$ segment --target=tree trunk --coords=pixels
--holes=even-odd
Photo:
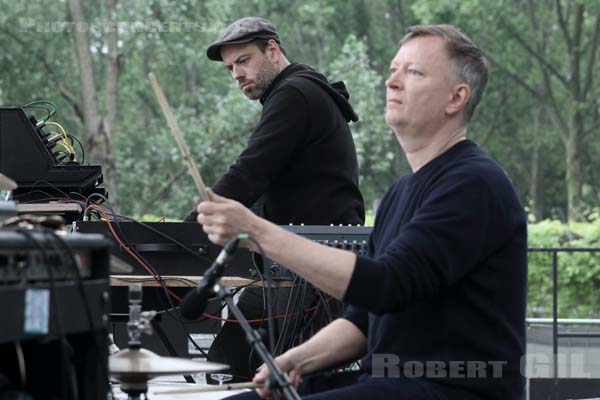
[[[108,22],[110,28],[106,34],[106,43],[108,51],[106,57],[105,93],[104,94],[105,106],[102,126],[103,130],[101,133],[103,140],[102,146],[98,146],[96,156],[104,167],[105,172],[108,177],[106,184],[107,189],[111,195],[111,203],[116,207],[118,201],[116,164],[113,149],[113,142],[117,118],[118,83],[119,69],[119,61],[117,44],[118,38],[118,34],[116,24],[116,0],[106,0]]]
[[[542,187],[540,180],[540,139],[542,121],[541,120],[541,115],[542,109],[538,108],[535,112],[534,117],[534,136],[532,146],[530,179],[529,192],[531,208],[531,214],[537,222],[543,219],[543,193],[541,189]]]
[[[536,18],[536,14],[533,0],[528,0],[527,7],[531,28],[539,36],[532,45],[530,40],[525,40],[512,23],[505,21],[503,23],[516,40],[537,63],[541,71],[543,89],[541,93],[514,75],[508,75],[530,92],[543,100],[549,106],[551,119],[561,134],[565,150],[566,169],[567,217],[569,221],[581,221],[585,214],[582,190],[584,183],[583,165],[581,159],[584,149],[581,145],[585,130],[584,120],[590,118],[578,108],[586,102],[589,94],[593,92],[594,70],[598,45],[600,41],[600,15],[596,16],[594,22],[589,26],[593,28],[591,35],[584,31],[587,24],[586,19],[590,9],[586,12],[586,2],[573,2],[574,7],[565,11],[561,2],[556,0],[554,6],[558,24],[566,49],[565,56],[569,63],[569,74],[560,71],[550,57],[546,55],[547,34],[544,30],[540,31]]]
[[[75,49],[79,68],[80,90],[84,121],[88,142],[92,139],[98,131],[101,124],[101,119],[98,110],[96,87],[91,54],[89,47],[89,36],[86,29],[74,29],[73,33],[75,41]],[[81,0],[69,0],[69,8],[71,15],[71,19],[75,26],[85,26],[85,19]]]
[[[584,214],[584,208],[582,196],[582,192],[583,176],[582,171],[580,138],[582,129],[580,112],[575,112],[570,129],[568,137],[565,143],[566,173],[567,190],[568,216],[569,221],[579,221],[583,220]]]
[[[105,185],[113,207],[117,208],[118,196],[116,188],[116,171],[112,144],[117,115],[117,103],[119,63],[117,49],[117,33],[115,19],[116,0],[106,0],[109,28],[106,34],[106,43],[108,50],[106,61],[106,69],[104,101],[104,116],[100,111],[98,105],[98,93],[94,73],[87,29],[74,29],[75,48],[78,62],[84,125],[85,126],[89,157],[92,162],[98,163],[102,166]],[[69,8],[74,26],[87,26],[83,8],[81,0],[69,0]]]

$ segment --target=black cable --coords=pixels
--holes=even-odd
[[[304,328],[301,330],[300,334],[302,338],[306,335],[311,338],[313,329],[313,324],[315,320],[317,321],[316,325],[320,327],[325,325],[333,320],[333,316],[330,309],[329,310],[328,301],[323,295],[321,291],[312,287],[311,288],[317,299],[318,299],[315,305],[316,308],[308,320],[303,324]],[[323,306],[323,316],[320,312],[320,307],[321,303]]]
[[[259,277],[261,284],[261,290],[260,290],[262,301],[262,313],[260,317],[260,323],[256,329],[260,332],[263,328],[264,323],[267,321],[266,315],[267,311],[266,286],[266,281],[260,270],[260,267],[256,264],[256,260],[253,254],[252,260],[255,271]],[[254,346],[250,346],[250,351],[248,355],[247,362],[248,370],[253,370],[252,360],[255,352]],[[261,254],[258,256],[262,261],[264,264],[264,259]],[[251,379],[253,377],[242,377],[247,379]],[[262,338],[262,331],[261,336]]]
[[[273,353],[275,341],[274,333],[275,335],[273,308],[272,290],[276,283],[272,280],[270,268],[267,266],[264,270],[264,274],[268,282],[269,286],[266,292],[267,314],[268,314],[267,321],[269,341],[269,351]],[[258,241],[252,237],[248,235],[247,239],[249,240],[257,246],[260,255],[266,256],[262,247]],[[263,283],[264,286],[264,280]]]
[[[161,296],[159,299],[163,304],[164,310],[169,316],[180,323],[188,338],[195,348],[205,357],[207,356],[203,349],[196,343],[187,329],[186,324],[179,315],[174,315],[170,313],[170,309],[177,309],[170,296],[163,278],[151,265],[127,240],[120,226],[119,221],[115,219],[115,226],[119,232],[119,236],[132,252],[138,256],[152,271],[156,275],[156,279],[159,283],[169,304],[170,308],[166,306]],[[142,222],[129,217],[117,214],[106,197],[100,194],[95,193],[87,197],[86,204],[87,211],[87,201],[93,197],[98,197],[105,201],[112,217],[117,217],[130,222],[135,223],[153,232],[175,244],[187,252],[205,261],[209,262],[212,261],[203,256],[174,238]],[[274,332],[273,326],[274,320],[272,312],[272,307],[268,306],[273,303],[269,301],[269,294],[267,294],[267,309],[271,312],[268,319],[269,329],[270,332]],[[263,291],[265,279],[257,267],[257,273],[263,283]],[[267,277],[271,287],[274,287],[274,283],[269,274]],[[262,248],[258,242],[256,242],[257,246],[262,253]],[[197,323],[202,321],[190,321],[186,323]],[[244,288],[245,287],[239,287],[236,292]],[[204,316],[204,320],[209,318]]]
[[[165,304],[163,299],[159,295],[159,300],[162,304],[163,310],[170,316],[170,310],[176,308],[170,298],[165,281],[152,265],[135,249],[127,239],[119,224],[119,220],[113,220],[120,239],[129,249],[145,263],[154,275],[154,278],[160,285],[170,305]],[[114,210],[106,197],[97,193],[92,193],[86,200],[84,212],[85,213],[87,209],[89,200],[93,197],[100,197],[106,204],[106,206],[114,217],[115,213]]]
[[[56,107],[54,103],[49,101],[41,100],[37,101],[33,101],[28,103],[21,106],[23,109],[32,108],[37,108],[44,109],[47,111],[47,115],[43,122],[45,122],[52,118],[56,113]],[[50,107],[43,106],[42,104],[49,105]]]
[[[34,105],[26,105],[21,107],[26,108],[32,108],[43,109],[45,110],[47,114],[44,120],[45,121],[49,120],[49,119],[51,116],[51,109],[48,107],[36,104]],[[39,121],[39,119],[35,116],[33,112],[30,114],[37,120],[35,121]]]
[[[56,235],[55,232],[47,228],[43,228],[43,230],[51,240],[51,244],[55,249],[60,258],[67,264],[68,264],[73,271],[79,293],[83,303],[84,309],[91,331],[95,330],[92,314],[91,307],[86,295],[80,272],[72,251],[63,239]]]
[[[178,246],[183,250],[206,262],[210,263],[213,261],[200,254],[174,238],[162,232],[143,222],[136,220],[136,219],[115,213],[106,197],[97,193],[95,193],[88,196],[88,199],[92,197],[99,197],[103,199],[108,206],[110,212],[109,216],[117,217],[126,221],[134,223],[139,225],[155,233],[165,239]],[[86,204],[86,210],[87,208],[87,202]]]
[[[294,299],[298,277],[296,274],[292,283],[286,304],[284,315],[290,315],[290,311],[294,309],[291,306],[293,299]],[[287,333],[288,323],[287,324],[288,318],[284,318],[279,334],[279,337],[275,346],[275,351],[279,353],[282,346],[280,346],[281,342],[285,339],[283,339]]]
[[[288,301],[286,307],[285,315],[290,315],[290,317],[284,319],[278,341],[275,349],[278,354],[284,351],[283,349],[289,342],[294,340],[294,332],[295,328],[290,330],[290,320],[298,321],[301,317],[303,301],[298,304],[298,300],[302,287],[302,279],[297,275],[295,275],[289,295]],[[291,338],[287,340],[286,339],[288,331],[292,332]],[[294,314],[298,315],[294,320],[293,316]]]
[[[292,330],[292,335],[290,339],[291,343],[293,344],[297,342],[302,340],[302,337],[298,329],[300,322],[305,320],[306,316],[304,312],[304,308],[305,300],[307,296],[307,292],[309,291],[309,286],[305,279],[301,279],[302,283],[301,294],[298,306],[298,317],[294,321],[294,326]],[[312,315],[315,315],[317,309],[312,311]],[[312,307],[312,301],[310,305]]]
[[[118,215],[122,218],[127,221],[132,222],[141,226],[155,233],[168,240],[172,243],[177,245],[185,251],[206,262],[210,263],[213,261],[208,258],[200,254],[196,251],[187,246],[176,239],[160,231],[145,223],[126,216]]]
[[[74,201],[77,202],[84,202],[86,198],[87,197],[78,192],[77,192],[72,191],[68,193],[68,200]],[[74,196],[76,196],[80,198],[82,200],[76,200]]]
[[[92,203],[90,202],[93,197],[99,197],[102,201],[107,203],[109,207],[109,208],[112,212],[112,208],[109,203],[107,197],[98,193],[93,193],[91,194],[85,198],[84,211],[84,216],[85,218],[85,213],[88,212],[88,206]],[[99,203],[95,203],[95,204],[100,205]]]
[[[207,356],[203,349],[198,345],[189,332],[182,318],[177,314],[172,313],[179,308],[174,304],[168,291],[167,285],[164,279],[149,262],[137,251],[131,245],[127,240],[125,236],[118,226],[119,222],[114,220],[115,224],[120,231],[120,238],[129,249],[146,264],[155,275],[155,279],[159,284],[168,304],[165,303],[165,299],[159,295],[158,299],[163,309],[158,312],[160,314],[165,314],[167,315],[180,324],[187,338],[198,351],[205,357]]]
[[[33,183],[32,187],[32,191],[38,184],[46,184],[55,190],[65,196],[63,197],[65,198],[69,198],[69,196],[65,192],[61,190],[55,185],[48,181],[42,180],[37,180]]]
[[[97,349],[106,348],[108,344],[99,342],[99,337],[96,333],[93,317],[90,304],[86,294],[84,286],[80,272],[72,250],[62,238],[57,235],[53,230],[46,228],[42,228],[51,239],[51,244],[55,249],[57,253],[64,263],[71,266],[76,282],[80,297],[81,297],[84,309],[90,328],[90,333],[93,337],[96,344]],[[104,375],[107,379],[108,387],[111,392],[113,387],[110,387],[108,364],[104,362]]]
[[[293,299],[293,306],[292,313],[297,317],[288,319],[286,322],[286,334],[283,338],[280,351],[281,353],[287,347],[291,347],[294,343],[298,341],[297,334],[297,327],[299,322],[303,320],[304,316],[304,306],[306,294],[306,282],[300,277],[297,290]]]
[[[13,198],[18,198],[24,195],[35,193],[40,193],[45,195],[49,197],[47,197],[33,200],[23,201],[19,201],[20,204],[33,204],[42,202],[61,201],[70,201],[79,203],[83,204],[83,202],[61,197],[53,196],[49,193],[39,189],[21,195],[13,196]]]
[[[71,134],[67,134],[67,135],[70,139],[75,140],[78,144],[80,148],[82,156],[81,162],[79,163],[83,165],[85,161],[85,151],[83,146],[80,140],[75,136]]]
[[[164,311],[174,320],[179,322],[187,337],[198,351],[205,357],[207,357],[206,353],[195,341],[191,336],[183,320],[179,314],[172,313],[172,310],[176,310],[178,307],[173,302],[169,293],[167,285],[164,279],[145,257],[138,252],[128,241],[122,230],[119,226],[120,222],[115,220],[114,223],[117,228],[120,232],[120,238],[129,249],[147,265],[154,274],[159,283],[164,295],[167,299],[168,305],[164,303],[164,299],[160,296],[158,296],[159,301],[160,301]]]
[[[205,357],[207,357],[206,352],[198,345],[189,332],[183,320],[179,314],[174,314],[170,311],[177,309],[172,300],[165,281],[155,268],[135,249],[127,239],[126,236],[120,226],[120,222],[117,220],[113,220],[115,226],[119,232],[119,237],[128,248],[148,266],[156,278],[157,282],[159,283],[168,302],[168,306],[164,302],[163,298],[159,295],[158,298],[162,305],[165,312],[174,320],[179,322],[187,337],[195,348]],[[93,194],[87,197],[89,199],[94,196],[99,197],[104,200],[105,200],[106,204],[113,216],[117,215],[106,197],[99,194]],[[170,237],[159,231],[144,224],[141,225],[159,233],[166,238]],[[129,220],[137,222],[133,219]],[[198,254],[195,251],[194,254]]]
[[[40,252],[48,273],[50,294],[49,292],[51,305],[54,309],[55,321],[61,349],[61,361],[65,370],[69,372],[69,358],[73,356],[73,352],[66,338],[59,308],[57,303],[54,276],[51,266],[51,261],[45,249],[37,240],[32,233],[19,227],[16,232],[20,233],[32,243]],[[78,400],[77,383],[72,373],[68,373],[64,378],[65,385],[71,389],[73,395],[72,399]],[[68,383],[67,376],[71,378],[71,382]],[[71,350],[69,355],[67,354],[67,350]],[[64,398],[64,393],[60,396]],[[50,312],[52,315],[52,308]]]
[[[22,193],[18,195],[14,195],[12,198],[17,199],[26,195],[38,192],[44,194],[50,198],[57,199],[66,199],[71,200],[70,196],[66,193],[50,182],[43,180],[36,180],[33,184],[28,192]],[[49,193],[44,191],[40,189],[36,189],[36,186],[40,184],[44,184],[49,186],[53,189],[63,195],[63,197],[54,196]]]

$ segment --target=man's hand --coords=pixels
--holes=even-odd
[[[197,221],[203,225],[204,232],[207,233],[209,240],[217,244],[224,245],[240,233],[246,233],[251,234],[252,224],[259,218],[248,209],[238,202],[217,195],[209,189],[207,189],[209,201],[205,201],[198,204],[197,209],[198,214]]]
[[[284,373],[288,373],[288,377],[296,389],[301,381],[301,375],[298,369],[294,365],[286,353],[276,358],[275,361]],[[270,371],[267,366],[263,364],[260,370],[253,379],[253,382],[262,386],[256,389],[257,394],[264,399],[271,398],[273,394],[267,384],[267,380],[270,376]]]

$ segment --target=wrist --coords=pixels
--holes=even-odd
[[[298,352],[298,347],[294,347],[277,358],[284,371],[289,371],[293,370],[298,369],[301,362],[300,356],[300,352]]]
[[[249,219],[245,234],[247,233],[262,246],[262,250],[266,252],[268,245],[266,242],[270,236],[269,235],[269,231],[272,226],[278,227],[277,226],[266,220],[252,213],[252,217]],[[255,243],[249,243],[251,249],[255,251],[259,251]]]

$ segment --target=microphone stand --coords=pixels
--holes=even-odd
[[[288,377],[280,368],[276,363],[272,355],[270,354],[257,331],[253,329],[241,311],[234,302],[231,291],[226,287],[222,285],[220,281],[216,281],[213,290],[221,301],[225,301],[231,312],[238,321],[240,326],[245,333],[247,342],[251,345],[270,371],[271,375],[267,382],[271,389],[281,389],[283,395],[286,400],[301,400],[301,399]]]

